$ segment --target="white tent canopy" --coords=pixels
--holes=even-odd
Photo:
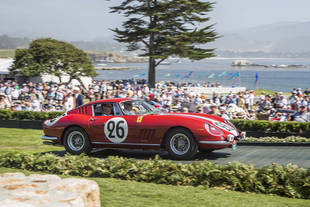
[[[14,60],[11,58],[0,58],[0,74],[9,74],[9,69],[13,63]]]

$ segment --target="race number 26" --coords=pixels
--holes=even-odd
[[[107,121],[104,128],[104,132],[107,139],[108,139],[112,142],[117,143],[123,142],[126,138],[128,134],[128,126],[126,120],[122,118],[118,117],[117,118],[113,118]]]

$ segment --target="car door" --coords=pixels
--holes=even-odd
[[[157,129],[151,122],[151,115],[123,115],[125,116],[131,133],[129,134],[131,135],[133,141],[142,145],[151,143],[152,139],[154,136]]]
[[[93,104],[93,115],[89,121],[90,127],[90,131],[92,138],[92,143],[96,144],[119,145],[123,145],[127,143],[135,143],[136,139],[135,133],[132,129],[132,125],[128,123],[127,119],[122,113],[117,103],[111,102],[113,106],[113,113],[110,115],[104,115],[102,109],[102,103]]]
[[[130,136],[132,141],[138,145],[143,146],[153,146],[155,141],[156,133],[158,132],[158,128],[156,124],[152,121],[154,116],[147,113],[151,111],[150,110],[149,105],[142,101],[136,100],[137,101],[132,101],[133,108],[132,109],[139,115],[131,115],[131,114],[127,112],[127,115],[125,111],[124,117],[127,121],[130,131]],[[124,111],[124,103],[119,104]]]

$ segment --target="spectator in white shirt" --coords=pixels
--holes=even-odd
[[[39,101],[37,100],[36,96],[30,96],[31,110],[32,111],[41,111],[41,105]]]

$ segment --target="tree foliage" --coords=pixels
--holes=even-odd
[[[69,83],[74,79],[75,79],[82,83],[80,78],[83,76],[87,76],[94,77],[96,73],[93,66],[86,53],[79,49],[68,43],[49,38],[44,39],[39,39],[32,41],[28,49],[17,49],[16,51],[14,63],[10,69],[10,72],[14,74],[18,72],[25,76],[35,76],[43,74],[49,74],[54,75],[58,77],[61,82],[61,75],[69,75],[70,77]]]
[[[122,25],[122,28],[116,28],[112,30],[116,33],[115,39],[120,42],[126,43],[129,51],[138,50],[138,49],[144,52],[140,55],[149,57],[149,84],[154,87],[155,81],[155,69],[159,64],[170,56],[173,55],[194,60],[199,60],[214,56],[214,49],[205,49],[200,46],[218,39],[218,35],[214,30],[212,25],[206,25],[210,19],[207,14],[213,9],[214,3],[198,0],[125,0],[118,6],[111,7],[111,12],[123,14],[126,18]]]

